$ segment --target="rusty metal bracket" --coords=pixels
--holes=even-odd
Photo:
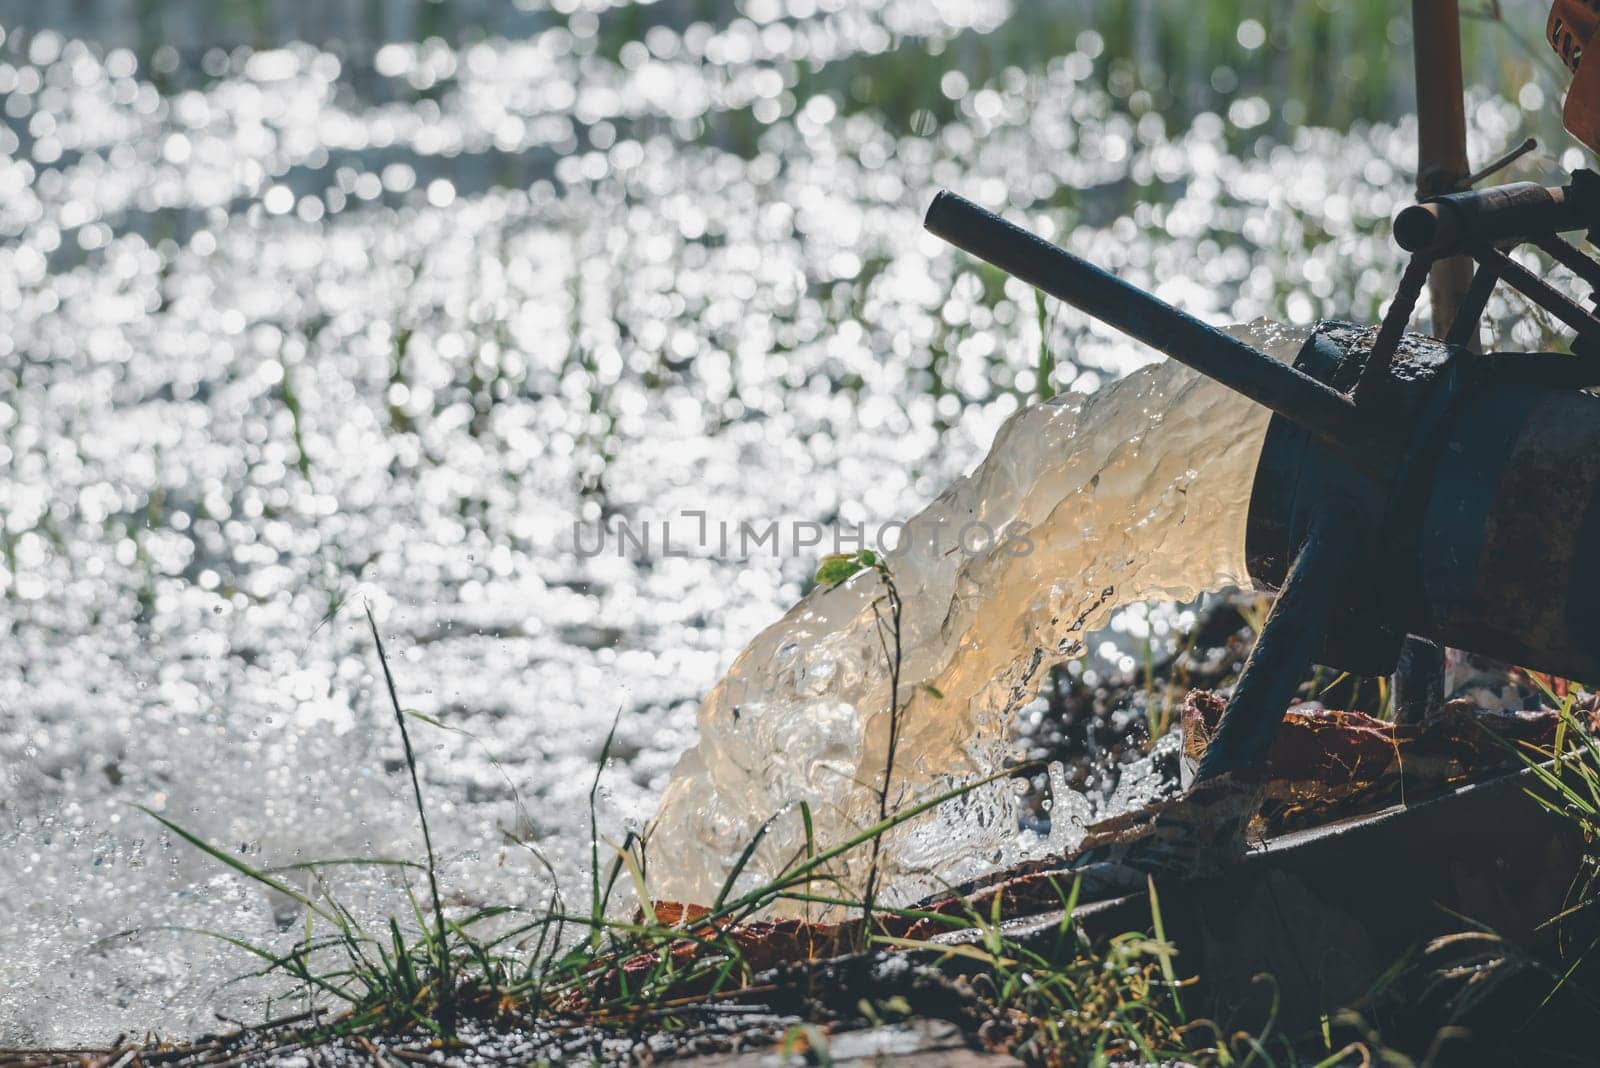
[[[1444,338],[1451,345],[1470,346],[1495,285],[1501,280],[1575,331],[1574,352],[1600,351],[1600,318],[1510,257],[1509,250],[1521,244],[1533,244],[1600,294],[1600,264],[1560,237],[1564,231],[1587,230],[1592,238],[1600,228],[1600,175],[1580,169],[1565,187],[1544,187],[1525,181],[1478,191],[1466,189],[1428,199],[1397,214],[1393,230],[1396,243],[1413,254],[1353,394],[1359,405],[1371,396],[1373,383],[1384,379],[1432,264],[1451,256],[1468,255],[1477,263],[1477,269]],[[1509,161],[1528,148],[1526,143],[1502,160]],[[1488,170],[1505,165],[1498,159]]]
[[[1360,547],[1370,532],[1371,520],[1355,500],[1334,497],[1321,502],[1307,525],[1306,533],[1229,702],[1218,729],[1199,766],[1195,781],[1199,784],[1226,774],[1243,774],[1262,769],[1286,709],[1321,648],[1352,565],[1365,556]]]
[[[1403,274],[1395,295],[1381,325],[1379,333],[1367,357],[1352,395],[1358,405],[1370,403],[1375,384],[1387,377],[1396,350],[1428,279],[1435,257],[1425,252],[1420,252],[1412,256]]]

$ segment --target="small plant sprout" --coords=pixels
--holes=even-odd
[[[822,558],[813,579],[820,586],[829,587],[841,584],[863,570],[870,568],[876,568],[887,575],[887,568],[880,555],[871,550],[863,549],[853,553],[843,554],[830,554]]]

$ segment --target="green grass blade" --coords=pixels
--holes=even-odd
[[[744,870],[776,817],[775,815],[763,822],[744,849],[730,870],[712,906],[712,912],[722,907],[740,875]]]
[[[1180,997],[1176,972],[1172,962],[1172,949],[1166,938],[1157,890],[1152,876],[1147,876],[1147,884],[1151,910],[1154,934],[1158,944],[1157,953],[1162,973],[1169,986],[1174,1005],[1180,1020],[1186,1020]]]
[[[602,917],[604,908],[600,886],[599,841],[597,810],[597,800],[598,790],[620,721],[621,708],[619,707],[603,743],[596,765],[595,775],[588,795],[591,856],[591,923],[597,923]],[[600,933],[597,925],[592,931],[591,942],[598,949]],[[612,878],[617,877],[614,871]]]
[[[439,984],[439,1025],[448,1034],[454,1030],[453,984],[451,978],[445,915],[438,886],[436,857],[427,820],[420,784],[420,776],[394,679],[370,603],[365,606],[367,618],[398,727],[413,789],[414,798],[427,858],[427,874],[437,928],[438,952],[436,960]]]
[[[331,922],[338,922],[306,895],[265,872],[246,863],[229,853],[213,845],[147,806],[132,802],[132,807],[136,808],[157,821],[173,833],[214,859],[254,881],[286,896]]]

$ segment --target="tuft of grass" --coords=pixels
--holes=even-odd
[[[1562,927],[1600,902],[1600,742],[1580,706],[1580,691],[1568,688],[1559,694],[1543,676],[1529,672],[1530,677],[1559,716],[1556,733],[1549,748],[1526,741],[1515,745],[1491,732],[1485,732],[1498,743],[1512,749],[1537,784],[1525,793],[1549,812],[1575,822],[1584,838],[1586,857],[1569,890],[1563,909],[1544,923],[1545,927]],[[1543,966],[1555,979],[1540,1007],[1545,1008],[1572,980],[1600,945],[1600,936],[1579,947],[1563,945],[1562,954],[1571,964]],[[1578,991],[1580,997],[1600,1013],[1600,993]]]
[[[154,811],[144,810],[172,833],[236,873],[298,904],[306,916],[302,934],[288,951],[273,950],[224,933],[186,928],[153,929],[215,937],[256,958],[257,969],[239,978],[275,976],[290,980],[283,997],[301,999],[311,1024],[292,1037],[297,1046],[345,1036],[359,1043],[381,1034],[421,1033],[449,1043],[464,1019],[537,1028],[556,1051],[574,1036],[681,1027],[714,1008],[777,991],[760,973],[773,959],[749,923],[779,904],[822,906],[859,917],[843,924],[815,924],[812,955],[823,959],[850,951],[901,952],[959,970],[995,1024],[996,1041],[1032,1064],[1105,1063],[1134,1056],[1148,1061],[1181,1053],[1194,1027],[1184,1015],[1174,949],[1166,940],[1154,887],[1149,888],[1155,936],[1130,931],[1098,951],[1086,941],[1074,918],[1079,888],[1057,889],[1063,913],[1053,946],[1024,945],[1004,933],[1000,894],[990,895],[989,911],[889,907],[876,900],[883,838],[938,807],[1017,772],[1012,767],[913,804],[895,805],[891,784],[899,734],[900,601],[887,567],[877,557],[853,562],[874,570],[885,591],[874,605],[891,677],[892,712],[876,822],[834,846],[819,846],[812,833],[809,807],[800,808],[807,843],[783,871],[750,890],[736,889],[772,821],[756,830],[709,907],[676,916],[654,907],[647,882],[646,841],[630,834],[603,864],[596,804],[618,726],[615,719],[599,754],[590,800],[590,900],[586,916],[567,913],[555,871],[533,843],[507,835],[531,850],[553,880],[551,895],[542,910],[493,905],[451,917],[445,910],[435,851],[407,720],[454,730],[430,717],[405,712],[370,606],[367,617],[406,759],[425,849],[424,862],[385,858],[338,858],[260,869]],[[322,881],[325,868],[352,865],[379,868],[402,880],[411,916],[390,916],[369,932]],[[843,864],[866,853],[868,877],[860,896],[850,893]],[[869,1022],[899,1002],[866,998],[848,1019]],[[910,935],[963,928],[977,934],[963,945]],[[639,909],[623,919],[613,899],[618,886],[630,886]],[[413,872],[428,880],[424,903],[404,880]],[[286,877],[294,872],[309,876],[303,890]]]
[[[1533,1017],[1545,1012],[1545,1030],[1553,1031],[1567,1025],[1547,1011],[1559,995],[1584,1018],[1600,1017],[1600,992],[1592,988],[1594,954],[1600,943],[1591,909],[1600,901],[1600,745],[1585,709],[1587,694],[1573,688],[1527,672],[1559,719],[1551,744],[1512,741],[1483,726],[1487,739],[1516,756],[1533,782],[1524,793],[1548,812],[1576,823],[1585,844],[1585,856],[1569,888],[1563,907],[1538,929],[1555,929],[1558,935],[1554,949],[1538,949],[1506,937],[1481,922],[1446,909],[1464,929],[1428,941],[1419,960],[1405,959],[1395,965],[1378,985],[1385,989],[1413,971],[1425,975],[1419,999],[1443,1004],[1447,1015],[1441,1035],[1500,996],[1519,975],[1541,977],[1550,984],[1528,1018],[1528,1032],[1534,1033]]]
[[[463,1017],[529,1024],[537,1020],[556,1034],[564,1030],[629,1025],[651,1014],[724,999],[746,988],[756,974],[744,944],[735,937],[740,926],[780,901],[811,901],[860,908],[864,902],[811,894],[814,884],[841,886],[831,866],[895,828],[1009,773],[1003,772],[908,807],[830,848],[809,847],[804,858],[773,880],[741,894],[732,892],[738,871],[726,882],[718,907],[675,925],[654,917],[632,837],[616,849],[616,859],[603,870],[595,845],[596,875],[589,915],[565,914],[558,888],[541,914],[510,906],[488,906],[454,920],[444,913],[430,835],[428,864],[389,858],[339,858],[272,869],[258,868],[149,808],[143,810],[178,837],[245,878],[296,901],[308,918],[301,940],[284,953],[221,932],[167,926],[120,933],[115,939],[163,931],[217,938],[255,957],[261,967],[239,978],[279,975],[292,981],[282,998],[301,998],[318,1006],[343,1007],[316,1027],[316,1039],[420,1029],[448,1040]],[[288,871],[317,872],[332,865],[363,865],[429,874],[430,917],[407,888],[413,914],[408,922],[389,916],[380,932],[371,933],[320,884],[318,891],[302,890],[279,876]],[[611,898],[625,869],[644,908],[633,920],[612,919]],[[562,944],[568,927],[589,930],[590,936],[569,947]],[[413,794],[421,800],[419,777],[413,779]]]
[[[976,932],[972,941],[957,943],[879,936],[877,943],[917,954],[947,966],[956,962],[965,967],[967,981],[994,1013],[1001,1045],[1029,1065],[1156,1063],[1184,1056],[1193,1046],[1190,1036],[1194,1028],[1184,1013],[1174,960],[1176,949],[1164,939],[1159,900],[1151,884],[1150,901],[1155,937],[1134,931],[1115,937],[1100,951],[1088,942],[1074,919],[1081,883],[1074,880],[1069,890],[1050,880],[1063,908],[1052,938],[1027,944],[1007,936],[999,908],[1001,895],[994,895],[988,915],[969,908],[960,923]]]

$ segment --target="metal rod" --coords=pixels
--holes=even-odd
[[[1538,147],[1538,139],[1530,136],[1517,146],[1504,153],[1465,178],[1459,184],[1460,188],[1471,188],[1486,178],[1509,166]]]
[[[1374,384],[1387,376],[1390,363],[1407,326],[1424,286],[1428,281],[1431,262],[1427,255],[1419,253],[1413,255],[1406,268],[1364,364],[1353,392],[1353,397],[1358,405],[1372,396]]]
[[[1600,264],[1555,234],[1544,234],[1534,238],[1533,243],[1559,263],[1568,268],[1573,274],[1596,290],[1600,292]]]
[[[1447,344],[1470,348],[1479,338],[1479,327],[1481,318],[1499,278],[1498,274],[1491,266],[1479,265],[1473,276],[1471,284],[1444,339]]]
[[[1418,125],[1417,164],[1417,197],[1419,201],[1471,186],[1467,148],[1458,0],[1412,0],[1412,30]],[[1435,259],[1427,272],[1433,334],[1440,337],[1462,319],[1463,310],[1472,299],[1474,277],[1472,260],[1460,255]],[[1392,677],[1398,710],[1402,693],[1411,694],[1415,705],[1423,704],[1432,677],[1443,678],[1443,652],[1435,645],[1409,638],[1403,642],[1400,663]],[[1380,350],[1376,345],[1364,371],[1371,369]],[[1464,344],[1476,350],[1476,330]],[[1401,323],[1392,343],[1397,345],[1406,324]],[[1392,358],[1392,347],[1382,356],[1386,365]],[[1390,321],[1386,318],[1382,327],[1387,333]]]
[[[1474,250],[1479,262],[1491,267],[1510,285],[1577,332],[1583,339],[1592,343],[1600,341],[1600,319],[1586,312],[1572,301],[1498,248],[1484,246]]]
[[[1469,176],[1458,0],[1412,0],[1414,61],[1418,123],[1417,199],[1421,200],[1465,188]],[[1432,267],[1428,284],[1436,336],[1455,319],[1457,310],[1468,289],[1472,268],[1469,258],[1458,256],[1438,259]]]
[[[1401,723],[1420,723],[1444,704],[1444,651],[1437,643],[1409,634],[1402,644],[1399,663],[1393,676],[1392,703],[1394,721]]]
[[[1333,498],[1322,503],[1311,518],[1303,540],[1196,773],[1196,784],[1227,774],[1248,778],[1263,769],[1289,704],[1324,641],[1336,603],[1346,582],[1349,561],[1356,553],[1363,531],[1357,510],[1347,503]]]
[[[925,223],[927,230],[1045,292],[1060,299],[1297,423],[1359,469],[1378,475],[1392,468],[1392,455],[1384,446],[1385,433],[1362,416],[1344,394],[1175,308],[1140,289],[951,192],[941,191],[930,206]]]

